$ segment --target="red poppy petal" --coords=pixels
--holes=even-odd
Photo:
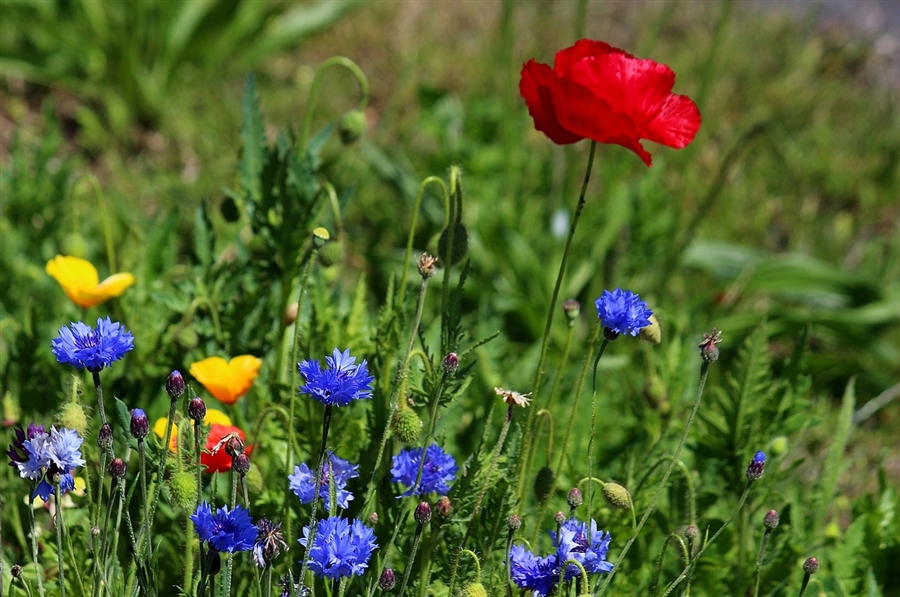
[[[574,133],[562,126],[557,118],[550,88],[556,80],[553,70],[546,64],[538,63],[533,59],[523,65],[520,83],[520,93],[524,99],[535,124],[535,128],[545,134],[554,142],[558,144],[570,144],[578,141],[585,137]]]
[[[571,79],[587,87],[610,104],[615,111],[628,115],[638,129],[640,137],[675,148],[683,148],[693,139],[700,125],[700,113],[693,101],[685,96],[670,94],[675,82],[675,73],[667,66],[651,60],[631,58],[623,54],[609,54],[592,58],[586,58],[572,65],[569,75]]]
[[[556,115],[563,127],[598,142],[619,144],[635,152],[649,166],[651,162],[651,155],[640,145],[640,135],[636,127],[625,115],[614,112],[607,102],[598,97],[587,88],[567,80],[556,80],[551,88]]]
[[[587,39],[580,39],[572,47],[566,48],[557,52],[554,62],[554,71],[558,77],[566,77],[573,65],[586,58],[595,57],[611,54],[617,54],[622,55],[628,58],[633,58],[633,56],[616,47],[612,46],[605,42]]]

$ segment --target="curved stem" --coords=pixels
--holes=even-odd
[[[593,364],[592,385],[591,412],[591,422],[588,449],[588,476],[593,478],[593,446],[595,435],[596,411],[596,375],[597,367],[610,341],[605,336]],[[588,512],[592,514],[593,490],[593,485],[588,492]]]
[[[408,236],[406,250],[403,265],[403,271],[399,288],[398,305],[402,306],[404,302],[414,237],[417,221],[425,188],[430,184],[438,184],[441,188],[445,219],[445,227],[450,226],[450,208],[449,197],[446,183],[439,176],[429,176],[420,183],[413,209],[413,213]]]
[[[447,232],[446,257],[438,255],[443,261],[444,271],[442,283],[441,308],[441,316],[446,319],[448,315],[450,272],[453,266],[454,238],[456,230],[456,223],[461,221],[462,202],[461,173],[459,167],[455,166],[450,168],[449,215],[445,207],[445,215],[447,222],[445,230]],[[450,352],[455,347],[447,346],[442,348]]]
[[[302,125],[299,143],[301,150],[305,148],[311,123],[313,111],[323,73],[332,66],[342,66],[351,72],[358,82],[360,89],[359,109],[364,109],[367,103],[369,92],[367,79],[361,68],[352,60],[343,56],[335,56],[326,60],[316,69],[310,91]]]
[[[699,385],[695,401],[678,446],[672,457],[672,462],[668,468],[653,497],[649,506],[640,520],[634,533],[622,550],[613,567],[599,591],[598,597],[602,596],[607,589],[632,545],[655,508],[656,504],[664,489],[680,455],[687,438],[692,424],[700,405],[708,373],[709,362],[704,361],[701,366]]]
[[[542,340],[540,355],[534,381],[531,392],[534,397],[538,396],[544,368],[556,306],[563,279],[565,274],[572,243],[578,222],[585,205],[585,197],[592,170],[597,142],[592,140],[590,147],[588,162],[574,215],[567,239],[554,288],[550,302]],[[520,449],[519,466],[519,474],[515,499],[515,503],[521,503],[523,496],[526,472],[523,465],[527,458],[527,453],[530,449],[530,442],[522,442]],[[526,434],[531,427],[533,414],[531,410],[523,428]]]

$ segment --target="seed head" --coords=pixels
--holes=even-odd
[[[567,319],[571,322],[575,320],[579,317],[581,305],[577,300],[570,298],[563,302],[562,306],[565,315]]]
[[[719,331],[715,328],[713,328],[711,333],[704,333],[702,341],[699,346],[701,356],[705,362],[710,363],[718,360],[719,354],[719,350],[718,345],[721,341],[721,331]]]
[[[21,565],[16,564],[11,566],[10,570],[11,574],[14,579],[18,579],[22,578],[23,573],[23,569]]]
[[[525,407],[529,404],[530,399],[528,398],[529,394],[521,394],[518,392],[504,389],[499,387],[494,387],[495,392],[507,405]]]
[[[230,433],[224,446],[225,452],[235,460],[239,455],[244,454],[245,446],[243,439],[237,433]]]
[[[168,377],[165,384],[165,388],[167,393],[173,401],[182,396],[185,390],[185,382],[181,373],[177,370],[173,370]]]
[[[434,276],[435,272],[435,264],[436,258],[426,253],[423,253],[417,261],[417,268],[420,275],[423,279],[428,279]]]

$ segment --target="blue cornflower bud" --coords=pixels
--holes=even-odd
[[[753,482],[761,478],[765,465],[765,453],[762,451],[758,451],[754,456],[746,471],[746,476],[749,481]]]
[[[173,370],[167,378],[165,386],[167,394],[174,400],[182,396],[185,390],[185,382],[181,373],[177,370]]]
[[[414,518],[417,523],[421,525],[427,524],[431,519],[431,508],[428,502],[423,502],[419,503],[414,512]]]
[[[379,587],[384,591],[391,591],[394,587],[396,583],[396,579],[395,574],[392,568],[385,568],[379,580]]]
[[[130,431],[133,437],[141,441],[149,434],[149,421],[144,411],[140,408],[136,408],[131,411]]]
[[[203,421],[206,415],[206,408],[205,403],[201,397],[195,397],[189,402],[188,409],[189,418],[196,422]]]

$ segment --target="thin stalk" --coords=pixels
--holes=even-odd
[[[185,547],[184,570],[182,585],[184,591],[189,593],[193,584],[193,523],[190,516],[186,516],[185,531]]]
[[[311,251],[301,281],[297,305],[298,305],[293,340],[289,396],[288,433],[290,439],[294,432],[294,426],[295,408],[298,383],[297,377],[299,372],[298,366],[302,307],[308,284],[312,267],[318,256],[319,246],[314,238]],[[287,477],[293,473],[294,463],[294,443],[289,439],[287,459],[285,511],[284,515],[285,523],[285,540],[290,546],[292,539],[292,520],[288,509],[291,502],[290,495],[291,495],[290,484]]]
[[[540,386],[550,340],[550,334],[561,287],[565,274],[572,243],[580,216],[584,208],[586,193],[592,170],[597,142],[592,140],[586,170],[574,215],[567,239],[550,302],[543,335],[539,360],[531,393],[536,398],[539,394]],[[518,479],[515,500],[516,504],[522,502],[524,490],[526,471],[523,465],[528,459],[528,454],[531,448],[530,442],[522,442],[520,447]],[[524,428],[526,435],[531,428],[533,411],[529,411]]]
[[[756,563],[756,568],[754,592],[754,597],[758,597],[761,578],[762,563],[766,552],[767,546],[772,529],[766,528],[762,539],[759,552]]]
[[[561,359],[560,360],[561,365],[558,369],[551,388],[551,391],[542,409],[549,409],[551,405],[557,397],[560,384],[563,373],[566,369],[564,365],[568,362],[575,331],[574,321],[569,321],[568,329]]]
[[[312,118],[313,110],[318,93],[324,71],[333,66],[341,66],[349,70],[357,80],[360,90],[359,109],[364,109],[367,103],[369,92],[367,79],[361,68],[354,62],[348,58],[341,56],[335,56],[326,60],[316,69],[308,98],[303,120],[299,142],[301,151],[305,148],[307,141]]]
[[[417,220],[425,188],[431,183],[438,184],[441,188],[445,219],[445,228],[450,225],[450,210],[448,190],[445,182],[439,176],[429,176],[420,183],[413,209],[413,213],[408,236],[406,250],[403,265],[403,271],[399,288],[398,305],[402,306],[405,300],[406,288],[406,284],[408,277],[410,262],[412,254],[412,249]]]
[[[170,400],[170,407],[167,422],[165,437],[162,449],[162,454],[157,468],[156,483],[153,493],[153,497],[149,506],[149,514],[146,519],[146,528],[142,528],[142,532],[147,538],[147,547],[150,553],[152,553],[152,546],[150,536],[155,516],[155,512],[158,502],[166,463],[170,452],[169,447],[171,439],[174,418],[176,413],[177,405],[177,399]],[[143,551],[143,541],[139,541],[139,548]],[[142,468],[142,475],[146,469]]]
[[[674,469],[687,438],[694,419],[699,408],[708,374],[709,363],[704,360],[701,366],[700,377],[697,394],[693,407],[678,446],[672,457],[672,461],[666,471],[646,511],[640,520],[634,533],[628,541],[614,564],[613,568],[606,578],[599,591],[597,597],[602,596],[610,585],[626,555],[653,511],[660,496],[665,488],[669,478]]]
[[[29,501],[27,505],[27,509],[29,513],[30,533],[31,537],[32,555],[35,566],[36,575],[36,579],[39,595],[45,597],[45,593],[42,580],[43,574],[43,570],[40,564],[38,554],[38,547],[36,537],[36,529],[34,515],[34,510],[32,506],[32,496],[36,487],[36,483],[32,480],[29,492]]]
[[[441,314],[445,319],[448,315],[450,274],[453,264],[453,256],[454,238],[456,230],[456,223],[461,222],[462,214],[462,193],[460,175],[460,169],[454,165],[450,170],[450,196],[449,201],[450,207],[447,227],[444,229],[447,233],[446,257],[438,255],[443,261],[444,271],[442,283],[441,304]],[[448,351],[453,349],[449,347],[443,347]]]
[[[102,425],[107,423],[103,397],[102,388],[99,371],[92,371],[92,378],[95,388],[95,392],[98,403],[98,409]]]
[[[145,441],[142,439],[138,441],[138,448],[140,468],[140,484],[143,503],[143,511],[144,519],[139,530],[138,552],[136,554],[139,559],[142,554],[144,539],[146,535],[148,544],[153,543],[149,540],[150,528],[150,511],[147,487],[146,470],[147,472]],[[148,545],[148,561],[152,554],[152,545]]]
[[[55,499],[56,512],[54,524],[56,528],[56,535],[58,556],[59,574],[58,578],[59,580],[60,596],[65,597],[66,592],[65,588],[64,567],[63,530],[63,509],[61,499],[61,488],[59,483],[57,483],[55,493],[56,501]]]
[[[308,538],[299,577],[300,583],[305,583],[305,579],[308,568],[309,559],[306,555],[314,544],[317,528],[316,512],[319,499],[319,491],[315,491],[313,495],[313,499],[311,507]],[[322,438],[317,463],[314,487],[317,488],[321,487],[322,477],[324,466],[328,433],[332,414],[332,405],[326,404],[324,408]]]
[[[224,581],[223,593],[225,597],[229,597],[230,595],[234,561],[234,554],[229,554]],[[237,487],[239,474],[232,464],[231,477],[231,508],[233,511],[237,504]]]
[[[610,341],[608,338],[604,337],[593,365],[592,386],[591,411],[591,422],[588,449],[588,476],[593,479],[593,463],[594,459],[593,452],[593,446],[595,435],[596,413],[596,397],[597,393],[596,380],[596,375],[597,367]],[[593,512],[592,507],[594,491],[592,484],[588,491],[588,511],[589,515]],[[592,540],[589,536],[588,541]]]
[[[406,565],[398,593],[397,592],[398,597],[403,597],[405,590],[415,559],[423,532],[424,524],[420,523],[417,523],[412,546]]]
[[[753,481],[748,481],[737,506],[730,516],[710,539],[704,543],[703,547],[698,552],[690,561],[679,576],[670,583],[662,597],[669,595],[681,582],[685,580],[689,583],[692,574],[701,556],[706,550],[721,534],[724,530],[736,517],[743,507],[749,494]]]
[[[202,451],[201,438],[201,421],[194,421],[193,425],[194,433],[195,464],[196,478],[196,502],[199,506],[201,497],[202,483],[202,476],[201,455]]]

